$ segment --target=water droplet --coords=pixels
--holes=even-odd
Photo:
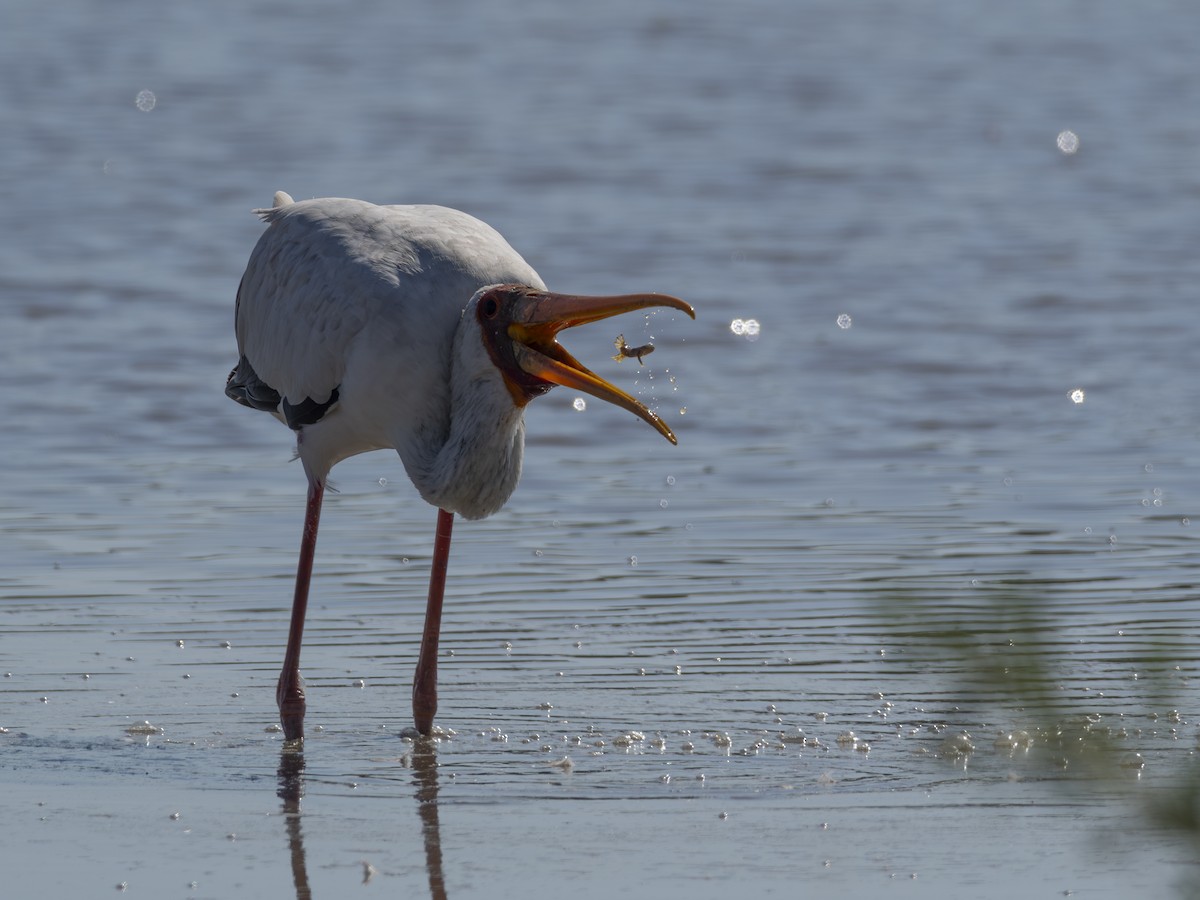
[[[673,485],[677,482],[673,475],[668,475],[665,480],[667,485]]]
[[[679,415],[681,416],[686,415],[687,409],[685,405],[684,407],[680,407],[679,411]]]
[[[381,477],[377,480],[380,487],[386,487],[388,483],[387,477]]]
[[[638,559],[636,555],[631,555],[633,556],[628,557],[628,563],[630,567],[636,567],[638,564]]]
[[[1148,473],[1154,473],[1154,466],[1151,462],[1144,465],[1144,471]]]
[[[667,499],[663,498],[665,499],[660,499],[659,504],[660,508],[666,509],[669,504]],[[1155,502],[1158,503],[1158,501]]]
[[[761,328],[759,321],[753,318],[747,319],[742,319],[738,318],[731,321],[730,325],[730,329],[733,334],[747,338],[749,340],[756,340],[760,334]]]
[[[554,768],[556,768],[566,773],[572,772],[575,766],[572,760],[568,757],[565,756],[558,760],[550,762],[548,765]]]
[[[838,316],[836,322],[839,328],[843,329],[849,329],[852,325],[852,318],[850,315],[843,313]]]
[[[157,101],[154,93],[148,90],[142,90],[136,95],[135,102],[137,109],[143,112],[148,112],[154,109]]]
[[[582,411],[586,410],[586,400],[582,397],[577,397],[572,401],[573,408],[577,411]]]
[[[1066,155],[1072,155],[1078,151],[1080,144],[1080,140],[1076,133],[1070,130],[1063,130],[1056,136],[1056,145],[1061,152]]]
[[[1075,388],[1069,392],[1068,397],[1076,404],[1082,404],[1085,399],[1085,391],[1080,388]]]
[[[970,735],[966,731],[944,737],[940,750],[943,756],[953,758],[965,756],[975,751],[976,747]]]

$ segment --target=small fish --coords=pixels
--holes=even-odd
[[[613,357],[614,360],[619,362],[625,358],[636,358],[640,365],[644,365],[643,361],[643,357],[653,352],[655,348],[651,343],[636,347],[629,347],[626,342],[622,333],[615,339],[614,344],[618,352]]]

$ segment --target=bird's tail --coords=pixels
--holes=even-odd
[[[272,208],[262,208],[253,210],[262,220],[269,223],[277,217],[281,209],[294,203],[293,198],[285,192],[281,191],[277,191],[274,195]]]

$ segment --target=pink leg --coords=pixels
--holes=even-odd
[[[299,670],[299,660],[321,508],[325,485],[319,481],[310,481],[307,500],[305,520],[298,564],[291,621],[283,666],[277,686],[277,699],[285,740],[303,739],[303,723],[306,705],[303,684]]]
[[[439,508],[425,622],[421,645],[413,685],[413,711],[415,726],[420,733],[427,735],[431,732],[437,707],[437,659],[444,591],[453,523],[453,514]]]

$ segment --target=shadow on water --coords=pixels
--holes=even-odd
[[[416,790],[417,810],[421,820],[427,873],[431,900],[445,900],[446,894],[442,857],[438,801],[437,747],[432,740],[422,739],[415,743],[411,758]],[[280,757],[277,794],[283,802],[283,811],[292,871],[297,900],[312,900],[312,893],[309,881],[302,826],[301,801],[304,794],[305,759],[302,749],[285,745]],[[364,883],[369,882],[374,872],[368,865],[364,875]]]

